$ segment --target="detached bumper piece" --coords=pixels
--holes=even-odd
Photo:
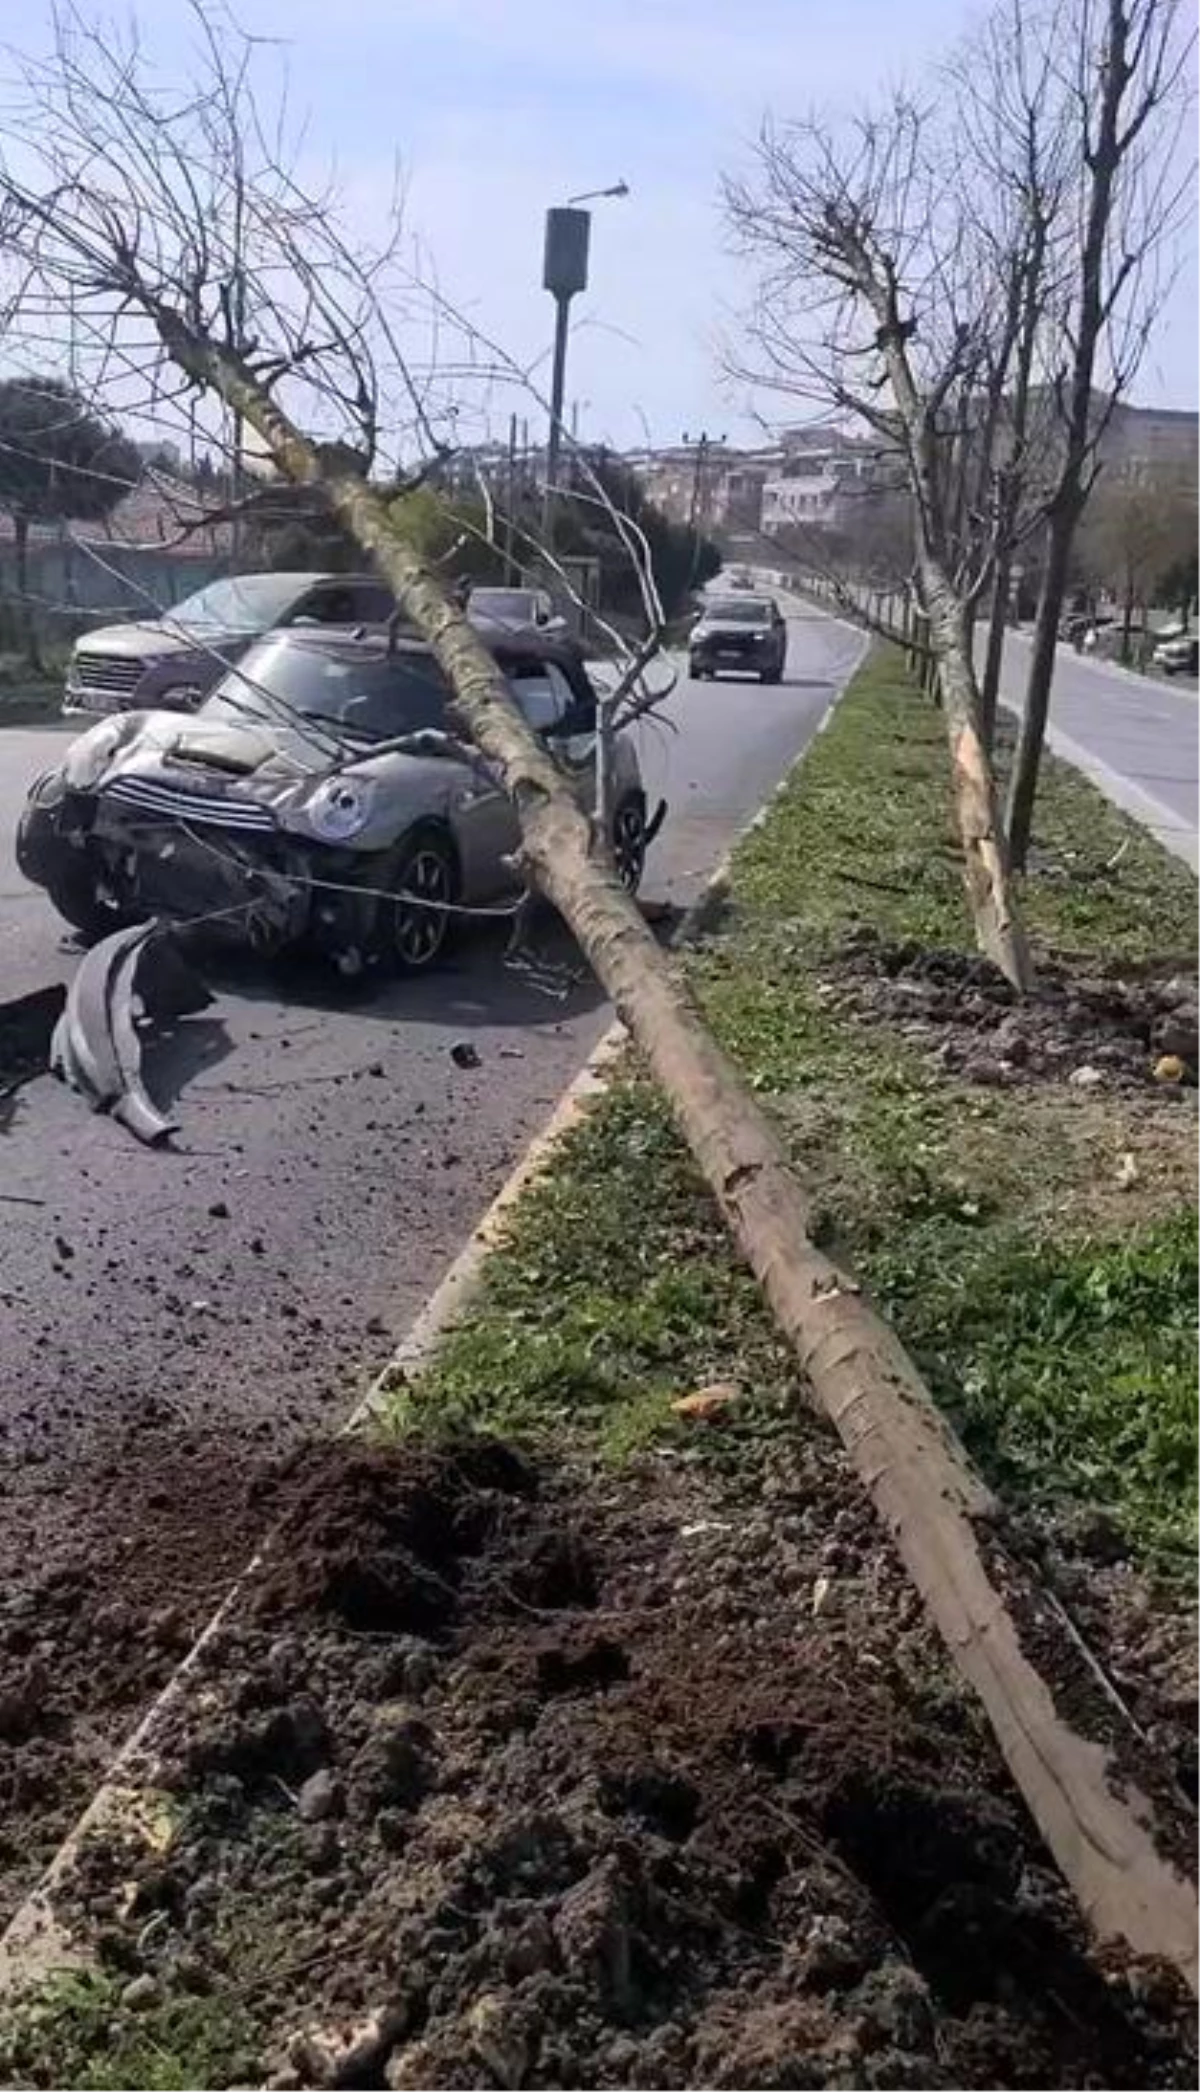
[[[86,955],[68,991],[66,1005],[51,1038],[50,1066],[67,1084],[87,1098],[95,1111],[108,1110],[141,1141],[155,1145],[177,1130],[176,1123],[157,1110],[141,1080],[141,1044],[136,1025],[137,1016],[152,1009],[156,979],[165,987],[172,1016],[203,1008],[212,1000],[206,987],[184,969],[173,949],[166,969],[157,963],[168,935],[156,921],[119,930],[95,945]]]

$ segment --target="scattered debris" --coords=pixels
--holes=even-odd
[[[1102,1087],[1105,1079],[1103,1071],[1091,1064],[1083,1064],[1073,1070],[1068,1079],[1071,1086],[1078,1089],[1094,1089]]]
[[[1133,1152],[1127,1151],[1122,1154],[1117,1166],[1116,1179],[1119,1188],[1126,1189],[1130,1188],[1139,1181],[1140,1173]]]
[[[681,1417],[704,1421],[714,1420],[741,1397],[741,1389],[732,1383],[714,1383],[674,1400],[671,1405],[673,1413]]]
[[[450,1047],[450,1056],[455,1065],[464,1069],[478,1068],[481,1064],[481,1058],[475,1046],[470,1041],[458,1040]]]
[[[1195,980],[1161,966],[1081,976],[1066,961],[1040,958],[1036,986],[1018,1008],[1010,985],[987,959],[959,951],[884,940],[861,924],[845,942],[822,1000],[869,1023],[885,1023],[927,1050],[940,1070],[987,1088],[1067,1081],[1084,1090],[1100,1086],[1084,1069],[1096,1071],[1106,1090],[1145,1089],[1151,1082],[1194,1086],[1197,1078],[1197,992]],[[1158,1076],[1154,1056],[1180,1062],[1179,1075]]]
[[[1164,1054],[1156,1062],[1153,1070],[1154,1078],[1158,1083],[1179,1084],[1184,1080],[1186,1070],[1183,1062],[1179,1056],[1174,1054]]]

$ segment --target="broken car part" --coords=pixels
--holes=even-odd
[[[161,995],[173,1016],[205,1007],[212,997],[195,976],[185,976],[177,953],[155,967],[158,950],[169,935],[157,921],[120,929],[96,944],[86,955],[68,991],[65,1007],[50,1042],[50,1068],[90,1101],[94,1110],[109,1110],[141,1140],[150,1144],[165,1139],[177,1126],[152,1103],[141,1080],[141,1047],[136,1024],[137,1015],[152,1009],[157,975]]]

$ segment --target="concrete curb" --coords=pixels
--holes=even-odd
[[[75,1943],[54,1912],[54,1894],[92,1833],[116,1829],[143,1837],[149,1846],[168,1844],[171,1829],[155,1799],[151,1781],[136,1776],[149,1757],[157,1727],[181,1699],[205,1651],[217,1637],[262,1566],[275,1533],[271,1530],[112,1762],[103,1781],[36,1886],[17,1909],[0,1939],[0,2002],[57,1971],[90,1967],[92,1957]],[[347,1434],[367,1422],[398,1383],[414,1379],[444,1336],[465,1314],[482,1286],[487,1260],[500,1238],[507,1215],[531,1181],[547,1167],[567,1134],[606,1089],[628,1040],[619,1018],[606,1030],[511,1173],[365,1396],[355,1405],[337,1435]],[[678,948],[702,933],[728,894],[733,857],[745,839],[764,823],[774,802],[787,787],[829,722],[869,646],[869,635],[859,634],[864,643],[806,746],[720,858],[678,928],[672,944]]]

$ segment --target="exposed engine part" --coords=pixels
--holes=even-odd
[[[145,1143],[161,1142],[177,1129],[176,1123],[157,1110],[141,1080],[141,1044],[135,1021],[140,1013],[176,1016],[205,1007],[211,998],[206,988],[183,965],[177,951],[162,952],[171,934],[155,921],[118,930],[95,945],[85,957],[67,993],[66,1004],[50,1042],[50,1068],[71,1086],[87,1097],[95,1110],[108,1110]]]

